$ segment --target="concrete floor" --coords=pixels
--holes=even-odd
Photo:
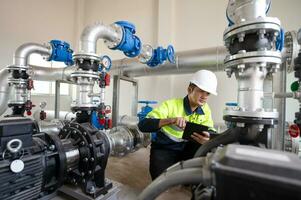
[[[139,194],[151,181],[148,169],[149,165],[149,153],[150,147],[146,148],[143,148],[122,158],[110,157],[106,170],[106,177],[113,180],[117,181],[131,188]],[[171,189],[160,195],[157,199],[160,200],[190,200],[191,196],[189,191],[179,186]]]

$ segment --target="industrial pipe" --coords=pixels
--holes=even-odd
[[[18,47],[14,54],[13,61],[13,65],[18,66],[28,66],[28,60],[30,55],[34,53],[37,53],[43,56],[50,56],[52,52],[52,49],[50,45],[43,45],[35,43],[26,43]]]
[[[52,68],[44,67],[33,65],[29,65],[32,69],[33,70],[33,74],[32,78],[33,80],[52,81],[59,81],[68,82],[72,83],[71,74],[76,71],[76,67],[74,66],[70,66],[59,68]]]
[[[179,74],[192,73],[196,71],[201,68],[205,68],[214,71],[223,71],[223,60],[226,56],[227,52],[225,47],[214,47],[210,48],[202,49],[179,52],[176,55],[176,64],[166,63],[155,68],[150,68],[141,63],[140,63],[138,59],[124,59],[113,61],[113,66],[111,71],[111,75],[115,75],[119,74],[136,77],[143,76],[175,74]],[[32,69],[34,74],[32,78],[35,80],[53,81],[60,80],[68,82],[72,81],[70,77],[72,72],[76,71],[76,66],[70,66],[63,68],[50,68],[33,65],[29,65]],[[0,106],[0,116],[4,113],[7,107],[6,103],[9,93],[9,91],[4,88],[0,94],[1,105]],[[2,87],[7,85],[7,78],[1,78]],[[1,74],[6,73],[5,70],[1,71],[0,78],[5,74]]]
[[[103,24],[99,23],[89,26],[87,26],[84,30],[81,35],[80,42],[80,50],[79,48],[80,53],[87,53],[96,54],[96,52],[97,40],[101,38],[111,41],[119,41],[120,43],[122,36],[122,31],[120,28],[118,32],[117,25],[114,29],[114,26],[107,26]]]
[[[39,131],[40,132],[46,133],[49,134],[53,134],[58,135],[65,125],[65,123],[61,120],[54,120],[50,121],[37,121],[36,124]]]
[[[248,21],[260,18],[266,17],[266,13],[269,9],[271,2],[271,0],[230,0],[226,11],[228,19],[232,23],[237,24],[235,23],[240,23],[243,21]]]
[[[158,75],[184,74],[192,73],[200,69],[207,69],[213,71],[223,71],[224,58],[226,57],[227,53],[226,47],[221,46],[216,47],[201,49],[185,51],[176,53],[176,63],[174,64],[166,62],[166,63],[156,67],[150,68],[140,63],[138,59],[122,59],[113,61],[112,68],[110,74],[113,75],[123,75],[131,77],[151,76]]]
[[[5,68],[0,71],[0,115],[2,115],[6,110],[8,106],[7,107],[8,98],[9,100],[10,91],[11,91],[9,86],[8,84],[8,80],[9,74],[7,69]]]
[[[189,168],[187,169],[183,169],[175,171],[169,173],[167,172],[163,174],[156,179],[149,185],[143,191],[138,197],[138,200],[153,200],[163,192],[170,188],[174,186],[186,184],[198,184],[202,183],[204,178],[203,177],[202,168]]]
[[[297,94],[292,92],[288,92],[290,93],[277,93],[275,94],[275,98],[295,98]]]
[[[213,71],[223,71],[223,60],[227,54],[226,47],[213,47],[209,48],[201,49],[179,52],[176,55],[176,64],[167,63],[154,68],[150,68],[143,64],[139,62],[138,58],[130,59],[126,58],[124,59],[113,61],[113,65],[110,74],[112,75],[116,75],[120,74],[133,77],[148,76],[160,75],[181,74],[193,73],[201,68],[204,68]],[[39,80],[54,81],[58,80],[67,81],[71,81],[70,74],[76,70],[76,66],[71,66],[64,68],[49,68],[32,65],[28,65],[33,69],[34,73],[33,80]]]
[[[76,118],[76,114],[69,111],[61,111],[60,110],[58,119],[61,120],[66,120],[70,121],[75,118]],[[46,114],[46,119],[43,121],[51,121],[55,119],[55,112],[52,110],[45,110]],[[40,121],[40,110],[36,110],[33,115],[33,117],[36,121]]]

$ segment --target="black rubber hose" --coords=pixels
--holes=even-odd
[[[223,145],[225,145],[236,142],[239,140],[239,134],[243,129],[244,128],[236,127],[227,130],[214,138],[210,140],[201,146],[196,152],[194,156],[195,157],[201,157],[206,156],[207,153],[212,149],[217,147],[222,144]]]
[[[138,197],[137,200],[153,200],[157,197],[163,192],[174,186],[186,184],[197,184],[202,183],[204,178],[203,177],[202,168],[189,168],[187,169],[182,169],[170,172],[170,173],[167,172],[162,174],[157,178],[149,185],[146,187]]]

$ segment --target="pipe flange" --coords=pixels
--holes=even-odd
[[[72,78],[83,78],[81,77],[88,78],[99,79],[98,72],[88,71],[77,71],[73,72],[70,76]]]
[[[22,96],[22,97],[17,100],[9,100],[8,103],[9,107],[8,105],[9,108],[11,104],[12,106],[10,107],[17,106],[23,106],[27,101],[27,99],[26,98]]]
[[[275,65],[280,65],[282,61],[281,57],[281,53],[277,51],[257,51],[255,52],[245,52],[233,55],[230,55],[226,56],[224,63],[225,63],[224,67],[226,68],[230,68],[235,67],[235,68],[239,65],[244,64],[263,63]]]
[[[101,60],[100,56],[96,55],[98,54],[88,53],[76,53],[78,54],[74,54],[72,59],[75,61],[78,60],[80,62],[86,60],[90,60],[98,62]]]
[[[10,84],[23,85],[27,86],[28,80],[24,79],[18,79],[12,78],[8,78],[8,83]]]
[[[65,125],[62,130],[58,135],[60,139],[71,140],[72,142],[72,146],[73,146],[79,150],[80,158],[79,162],[78,167],[79,172],[82,179],[86,179],[93,176],[96,164],[95,160],[99,159],[99,155],[97,155],[96,146],[94,141],[91,135],[91,131],[85,127],[77,123],[70,123],[66,125]],[[71,170],[69,170],[70,174]]]
[[[278,112],[276,111],[264,111],[266,110],[258,111],[253,111],[231,110],[224,110],[224,115],[229,115],[243,117],[263,118],[269,118],[274,119],[278,118]]]
[[[243,38],[239,40],[243,40],[244,36],[250,33],[258,32],[259,34],[263,33],[264,34],[263,30],[266,32],[275,32],[276,34],[280,34],[279,33],[281,29],[281,25],[279,20],[280,19],[267,17],[268,18],[260,18],[253,21],[249,21],[243,22],[239,24],[228,27],[224,32],[224,34],[223,38],[227,45],[228,41],[234,37]],[[275,41],[276,39],[278,35],[275,35]]]
[[[72,111],[76,112],[77,111],[92,111],[97,109],[98,105],[96,104],[81,104],[74,102],[70,104],[72,105],[70,106]]]
[[[274,126],[274,125],[278,124],[278,120],[274,118],[264,118],[250,117],[238,116],[228,115],[224,115],[223,118],[225,121],[230,122],[238,123],[249,124],[257,124]]]
[[[113,24],[111,24],[110,27],[116,32],[118,36],[116,40],[117,41],[110,41],[105,39],[104,42],[107,46],[109,49],[113,49],[119,45],[123,38],[124,32],[123,33],[123,28],[119,25],[115,23]]]
[[[29,70],[29,66],[23,66],[19,65],[21,66],[17,65],[10,65],[5,68],[10,72],[14,70],[19,70],[24,71]]]
[[[298,55],[300,47],[297,40],[297,32],[295,31],[290,31],[285,33],[285,43],[284,41],[285,49],[285,59],[287,68],[287,72],[289,73],[294,71],[294,65],[295,67],[294,60]]]

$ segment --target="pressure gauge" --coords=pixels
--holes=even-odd
[[[111,69],[112,63],[112,62],[109,56],[105,55],[106,56],[102,56],[101,60],[102,66],[107,70],[105,71],[109,71]]]

